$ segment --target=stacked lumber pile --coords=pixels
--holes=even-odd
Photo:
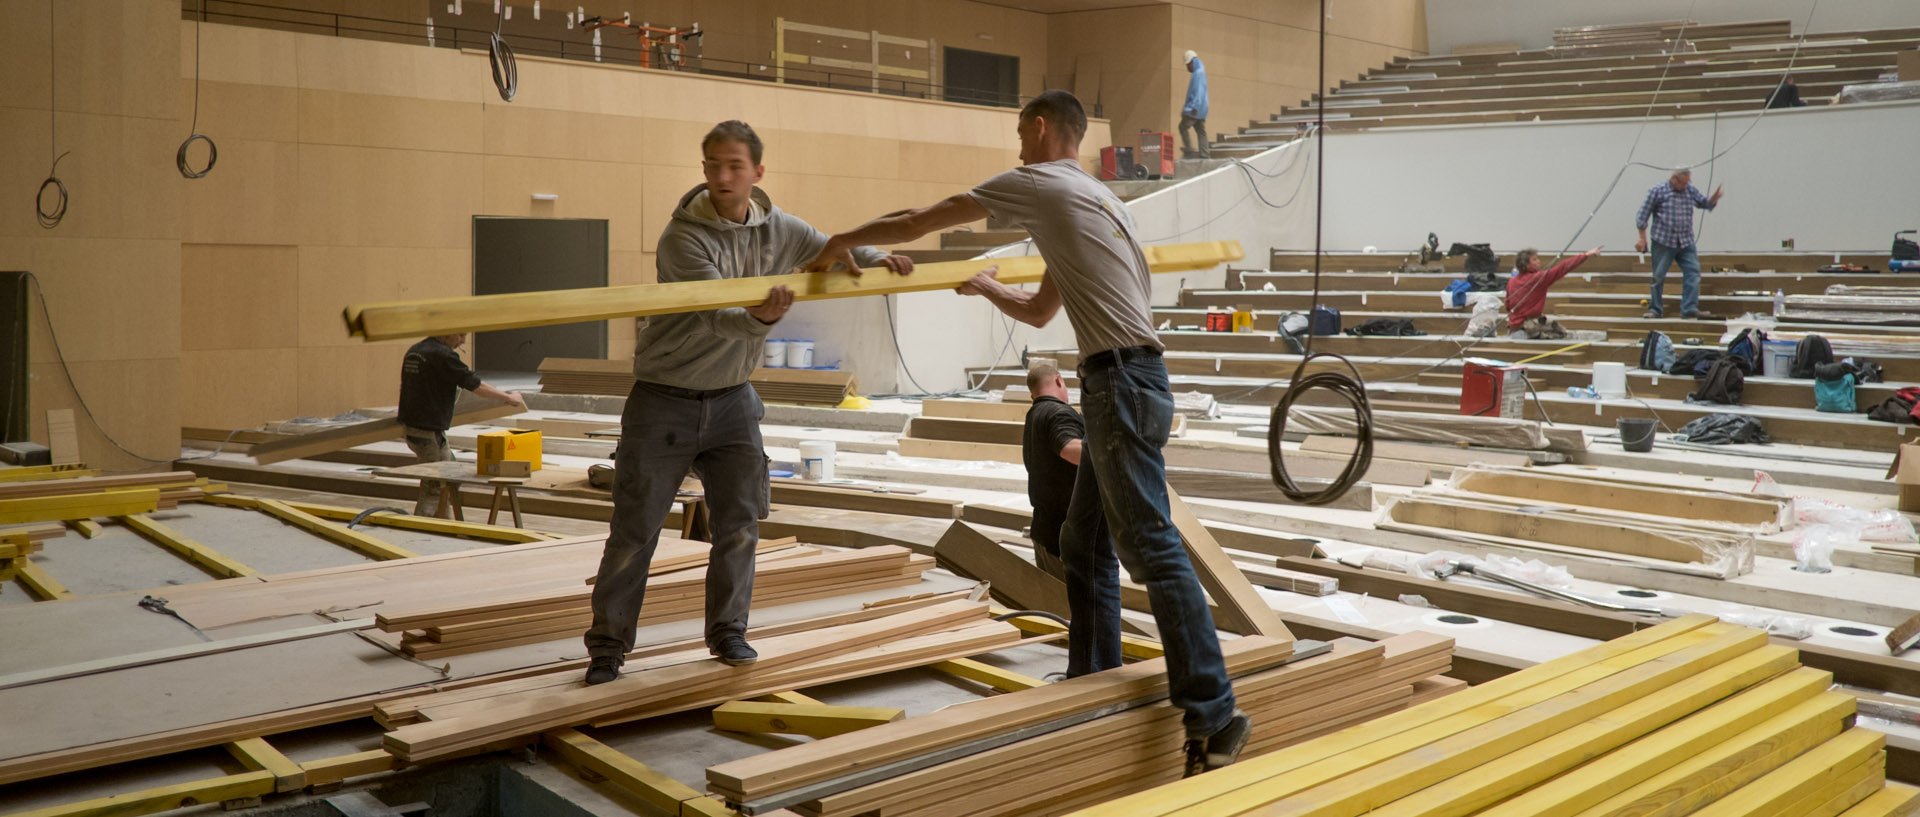
[[[1828,294],[1812,295],[1787,295],[1775,315],[1776,319],[1809,322],[1896,325],[1920,325],[1920,287],[1829,287]]]
[[[263,438],[255,433],[230,434],[228,438],[239,437],[246,445],[246,453],[259,464],[263,465],[316,456],[368,444],[401,437],[404,433],[402,424],[395,417],[384,417],[302,433]],[[456,402],[452,426],[457,427],[521,413],[524,409],[512,404],[495,402],[463,392]]]
[[[1854,698],[1830,689],[1830,674],[1800,666],[1794,649],[1768,645],[1765,633],[1689,616],[1491,681],[1456,694],[1195,778],[1179,781],[1076,813],[1083,815],[1369,815],[1373,817],[1516,817],[1538,815],[1887,815],[1915,813],[1920,791],[1885,781],[1885,736],[1853,725]]]
[[[63,535],[68,522],[90,538],[100,530],[91,519],[144,513],[175,508],[182,501],[197,501],[227,488],[187,472],[94,476],[84,468],[40,469],[22,475],[30,478],[0,483],[0,525],[17,527],[0,528],[0,582],[33,568],[27,557],[40,550],[42,541]]]
[[[758,368],[751,375],[749,381],[764,401],[836,406],[857,390],[857,380],[851,372],[823,369],[780,369]],[[542,392],[555,393],[624,396],[629,394],[635,381],[631,361],[564,358],[545,358],[538,368]]]
[[[507,596],[494,593],[462,601],[380,613],[376,623],[382,631],[403,633],[401,647],[411,656],[426,659],[579,636],[592,622],[590,584],[560,590]],[[765,547],[756,563],[753,605],[771,606],[872,589],[917,584],[934,560],[895,546],[826,553],[784,542]],[[639,626],[700,617],[704,609],[707,549],[690,546],[657,553]]]
[[[986,604],[957,599],[859,621],[754,639],[759,661],[735,668],[710,659],[704,646],[629,663],[621,677],[599,686],[580,686],[577,676],[543,677],[544,685],[508,684],[511,690],[489,697],[420,708],[416,715],[427,720],[398,727],[386,736],[383,747],[401,759],[414,762],[484,749],[500,741],[566,726],[619,723],[715,705],[731,701],[995,651],[1021,642],[1020,632],[1011,625],[989,619]]]
[[[1517,470],[1475,467],[1458,471],[1449,484],[1396,499],[1383,510],[1379,528],[1475,543],[1598,557],[1648,568],[1725,579],[1752,572],[1760,534],[1777,531],[1787,512],[1783,501],[1767,498]]]
[[[1554,46],[1548,51],[1555,56],[1575,56],[1584,57],[1694,50],[1693,40],[1759,36],[1790,37],[1791,21],[1777,20],[1703,25],[1693,21],[1676,21],[1566,27],[1554,29]]]
[[[939,711],[711,767],[708,771],[709,789],[756,812],[783,806],[814,815],[899,814],[934,815],[1051,813],[1108,799],[1180,777],[1183,712],[1168,703],[1164,659],[1153,659],[1089,676],[954,705]],[[1255,730],[1245,756],[1257,755],[1463,688],[1464,683],[1432,677],[1449,668],[1452,641],[1434,635],[1410,634],[1374,644],[1343,638],[1324,654],[1292,661],[1292,645],[1256,635],[1222,643],[1240,706],[1253,716]]]

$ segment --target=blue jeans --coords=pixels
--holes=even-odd
[[[1119,565],[1124,564],[1135,580],[1145,585],[1165,649],[1171,703],[1185,711],[1183,723],[1189,738],[1204,738],[1224,728],[1234,709],[1235,700],[1208,605],[1178,532],[1171,521],[1162,449],[1170,432],[1174,405],[1164,364],[1158,352],[1142,352],[1116,360],[1114,356],[1081,365],[1081,395],[1087,430],[1080,469],[1060,539],[1071,615],[1068,674],[1072,677],[1121,665]]]
[[[1695,244],[1689,244],[1678,249],[1656,242],[1651,242],[1652,258],[1652,276],[1650,310],[1659,316],[1664,311],[1663,292],[1666,275],[1670,267],[1677,261],[1683,274],[1681,311],[1683,315],[1698,313],[1700,268]]]

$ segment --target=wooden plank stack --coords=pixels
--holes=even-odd
[[[708,770],[709,788],[735,803],[755,803],[757,808],[790,804],[799,813],[820,815],[893,814],[936,815],[1049,813],[1143,789],[1181,775],[1182,712],[1166,701],[1165,660],[1155,659],[1093,675],[951,706],[933,713],[715,766]],[[1425,634],[1412,634],[1373,644],[1344,638],[1324,655],[1289,662],[1291,650],[1261,636],[1233,639],[1222,644],[1241,708],[1253,715],[1255,731],[1246,756],[1260,754],[1463,687],[1459,682],[1431,678],[1449,667],[1451,640]]]
[[[764,401],[836,406],[857,389],[857,380],[851,372],[821,369],[780,369],[758,368],[751,375],[749,381]],[[621,396],[629,394],[635,381],[631,361],[567,358],[546,358],[539,366],[541,388],[543,392]]]
[[[468,752],[503,740],[563,726],[613,723],[656,716],[781,691],[997,650],[1020,641],[1019,631],[1011,625],[988,620],[986,604],[961,600],[925,606],[863,621],[755,639],[760,658],[755,664],[735,667],[708,660],[704,646],[628,667],[622,676],[609,683],[585,688],[572,676],[546,686],[420,711],[426,722],[405,725],[387,734],[384,747],[403,760],[416,761]]]
[[[1076,815],[1368,815],[1372,817],[1513,817],[1547,815],[1700,815],[1704,817],[1911,814],[1920,806],[1920,791],[1885,781],[1885,736],[1853,725],[1854,698],[1830,689],[1829,674],[1800,666],[1794,649],[1770,645],[1761,631],[1725,625],[1705,616],[1689,616],[1509,675],[1456,694],[1209,773],[1085,809]]]
[[[579,636],[591,623],[591,586],[579,585],[572,588],[506,597],[501,596],[382,613],[376,619],[383,631],[403,633],[401,646],[411,656],[426,659]],[[823,554],[810,548],[793,548],[764,556],[757,562],[753,598],[754,606],[769,606],[873,589],[916,584],[934,561],[899,547],[889,546]],[[657,562],[639,622],[640,627],[701,616],[704,606],[707,556],[703,548],[682,558]]]

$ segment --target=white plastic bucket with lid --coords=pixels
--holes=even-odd
[[[787,340],[786,345],[786,367],[796,369],[807,369],[813,366],[814,341],[808,340]]]
[[[832,480],[836,444],[832,441],[801,441],[798,446],[801,463],[802,476],[807,479],[818,481]]]
[[[1762,357],[1762,375],[1773,377],[1789,377],[1797,347],[1796,341],[1776,341],[1770,340],[1765,342]]]
[[[1593,377],[1593,388],[1602,398],[1613,399],[1626,397],[1626,364],[1619,362],[1595,362],[1592,367]]]
[[[769,339],[765,341],[762,366],[768,368],[782,368],[786,366],[788,341],[780,339]]]

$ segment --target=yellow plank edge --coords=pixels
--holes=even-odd
[[[1733,659],[1492,762],[1384,805],[1373,812],[1373,817],[1464,817],[1500,802],[1638,738],[1650,735],[1730,696],[1746,697],[1740,693],[1798,668],[1798,651],[1771,645]],[[1813,670],[1804,683],[1791,687],[1790,695],[1779,702],[1780,709],[1823,690],[1812,683],[1827,675]]]
[[[1767,645],[1764,631],[1715,625],[1700,631],[1707,639],[1628,669],[1567,688],[1569,682],[1582,680],[1577,673],[1514,695],[1449,722],[1439,723],[1329,758],[1254,787],[1246,787],[1213,800],[1200,807],[1176,812],[1182,815],[1275,814],[1354,817],[1516,751]],[[1686,641],[1693,632],[1673,640]]]
[[[1360,726],[1258,757],[1244,760],[1226,768],[1145,791],[1073,814],[1082,817],[1119,813],[1142,816],[1168,813],[1242,787],[1256,785],[1271,777],[1325,758],[1468,712],[1533,687],[1575,676],[1589,676],[1597,668],[1624,669],[1678,648],[1666,642],[1683,640],[1717,621],[1712,616],[1690,615],[1568,655]]]
[[[961,658],[933,664],[931,668],[964,679],[986,685],[1000,692],[1013,692],[1045,685],[1045,681],[968,658]]]
[[[416,553],[390,544],[358,531],[335,525],[277,500],[258,499],[258,509],[334,542],[348,547],[376,559],[388,560],[416,557]]]
[[[1159,642],[1124,634],[1122,634],[1122,655],[1140,661],[1164,656],[1164,649]],[[1025,616],[1008,619],[1008,622],[1025,633],[1032,635],[1055,635],[1067,632],[1067,628],[1051,620]],[[998,615],[1009,611],[1003,608],[994,608],[994,614]]]
[[[997,279],[1006,283],[1036,283],[1044,276],[1044,262],[1037,255],[1013,258],[964,260],[917,265],[913,273],[904,277],[876,267],[856,276],[846,272],[800,273],[749,278],[662,283],[367,304],[346,307],[344,315],[349,334],[373,341],[463,332],[519,328],[758,305],[774,286],[787,286],[800,301],[955,288],[985,267],[998,265]],[[1238,241],[1151,246],[1144,248],[1150,269],[1156,273],[1210,269],[1245,257]]]
[[[1856,707],[1852,696],[1834,692],[1825,692],[1785,712],[1608,798],[1599,804],[1576,813],[1581,817],[1647,817],[1651,815],[1686,815],[1768,773],[1802,753],[1839,735]]]
[[[144,538],[169,550],[217,577],[228,578],[257,575],[256,571],[183,534],[178,531],[143,514],[133,514],[120,518],[121,523],[140,534]]]
[[[68,520],[67,525],[84,538],[91,539],[95,538],[102,534],[103,528],[99,523],[90,519]]]
[[[900,720],[905,716],[904,710],[895,708],[858,707],[821,704],[800,704],[742,701],[735,701],[716,707],[712,713],[715,728],[728,731],[751,733],[791,734],[819,738],[830,737]]]
[[[1803,667],[1702,711],[1482,812],[1480,817],[1567,817],[1597,804],[1668,769],[1675,768],[1750,730],[1754,724],[1766,723],[1818,696],[1831,686],[1831,674]]]
[[[339,782],[355,777],[391,770],[399,767],[398,759],[384,749],[376,749],[367,751],[304,762],[300,764],[309,785],[321,785]]]
[[[301,765],[292,760],[260,736],[231,742],[225,746],[228,752],[246,768],[253,771],[265,771],[274,775],[276,792],[287,792],[302,789],[308,784],[306,771]]]
[[[652,806],[670,814],[680,814],[682,802],[693,799],[705,799],[702,793],[571,727],[546,732],[542,736],[542,743],[556,752],[567,762],[582,770],[598,775],[610,783],[637,796]]]
[[[1885,749],[1885,735],[1866,728],[1853,728],[1792,760],[1770,773],[1693,813],[1697,817],[1761,817],[1788,813],[1784,808],[1800,800],[1815,796],[1834,770],[1846,770],[1865,763]]]
[[[15,576],[39,601],[55,601],[74,598],[75,594],[50,575],[38,564],[23,556],[14,560],[17,571]]]
[[[148,513],[157,509],[160,492],[157,488],[123,489],[73,494],[0,500],[0,525],[118,516],[136,513]]]
[[[823,702],[805,695],[796,691],[788,691],[759,696],[751,700],[758,701],[795,704],[823,704]]]
[[[740,817],[740,812],[731,809],[718,799],[704,795],[682,801],[679,813],[682,817]],[[761,811],[761,815],[768,815],[773,813]]]
[[[133,817],[172,810],[183,806],[263,796],[274,792],[275,782],[272,773],[263,770],[154,788],[58,806],[17,813],[10,817]]]
[[[82,465],[47,465],[43,466],[29,466],[0,469],[0,483],[52,480],[97,476],[97,472]]]
[[[1842,813],[1840,817],[1907,817],[1920,811],[1920,789],[1897,783],[1889,783],[1882,790]]]

